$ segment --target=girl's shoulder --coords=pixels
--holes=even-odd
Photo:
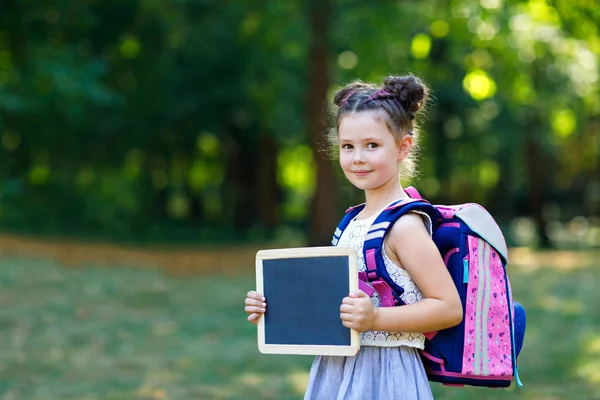
[[[426,213],[418,211],[411,211],[398,219],[391,229],[388,235],[393,239],[401,239],[404,245],[407,242],[413,242],[427,239],[431,240],[432,230],[432,222],[430,217]]]

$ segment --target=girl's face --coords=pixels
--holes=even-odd
[[[363,112],[355,114],[350,114],[343,117],[340,122],[338,131],[339,135],[339,148],[340,164],[347,178],[355,187],[366,191],[375,190],[387,184],[399,184],[399,166],[401,162],[408,154],[412,145],[412,138],[407,134],[398,142],[382,121],[377,120],[375,112]]]

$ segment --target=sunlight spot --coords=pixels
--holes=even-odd
[[[492,59],[489,52],[484,49],[477,49],[468,56],[474,67],[479,68],[490,68],[492,65]]]
[[[573,57],[574,61],[570,66],[569,75],[573,81],[591,83],[598,81],[598,64],[596,55],[586,47],[579,45],[577,49],[574,52]]]
[[[195,159],[188,171],[187,179],[189,184],[195,192],[199,192],[205,189],[206,187],[219,185],[224,178],[223,166],[213,162],[208,162],[202,159]]]
[[[468,73],[463,80],[463,88],[476,100],[483,100],[494,96],[496,92],[496,83],[484,70],[477,69]]]
[[[588,353],[593,354],[600,354],[600,336],[597,336],[599,337],[592,338],[588,344],[587,349],[588,347]]]
[[[524,75],[517,76],[513,82],[512,90],[513,96],[519,103],[524,104],[529,104],[535,101],[537,97],[537,93],[534,88],[530,78]]]
[[[518,49],[518,56],[521,61],[525,63],[529,63],[533,62],[536,58],[535,50],[534,49],[532,45],[524,45]]]
[[[495,118],[499,113],[500,109],[497,103],[491,100],[490,100],[483,103],[480,108],[481,114],[486,120],[491,120]]]
[[[139,176],[142,170],[142,166],[144,159],[144,152],[141,150],[135,148],[128,151],[126,155],[123,169],[123,173],[128,180],[132,181],[136,180]]]
[[[50,174],[50,170],[47,166],[43,165],[37,165],[30,171],[29,176],[30,182],[36,185],[40,185],[44,184],[48,181]]]
[[[316,167],[312,151],[307,145],[298,145],[282,150],[277,157],[278,170],[277,175],[277,181],[281,187],[285,188],[288,192],[287,199],[283,206],[283,214],[293,219],[301,219],[306,215],[307,209],[307,205],[315,188],[315,179]]]
[[[564,315],[578,315],[582,314],[583,310],[583,305],[580,301],[576,300],[562,298],[550,295],[547,295],[543,301],[542,299],[540,305],[544,310],[552,312],[558,312]]]
[[[590,232],[588,236],[588,243],[590,247],[600,247],[600,223],[598,227],[595,226],[590,229]]]
[[[567,300],[562,303],[560,310],[563,314],[568,315],[579,315],[583,313],[583,305],[580,301],[574,300]]]
[[[223,385],[219,386],[212,386],[201,384],[194,384],[194,394],[197,395],[196,399],[228,399],[233,398],[233,387],[229,386],[225,388]]]
[[[583,216],[576,216],[570,221],[569,225],[569,229],[571,233],[575,236],[580,237],[584,236],[588,233],[590,226],[589,222],[587,218]]]
[[[351,51],[345,51],[340,54],[338,58],[338,62],[341,67],[345,69],[351,69],[355,67],[357,63],[358,59],[357,55],[353,52]]]
[[[309,378],[309,373],[304,371],[293,371],[288,374],[288,379],[294,391],[299,394],[303,394],[306,390]]]
[[[431,39],[429,35],[425,34],[417,34],[413,39],[411,45],[411,52],[414,57],[418,59],[423,59],[428,56],[431,49]]]
[[[544,22],[549,22],[556,23],[560,21],[560,19],[555,9],[547,4],[546,0],[531,0],[527,3],[528,13],[534,20]]]
[[[500,8],[502,4],[502,0],[480,0],[480,3],[483,8],[490,9],[496,9]]]
[[[484,160],[477,166],[479,173],[479,182],[482,187],[487,188],[491,188],[496,186],[499,179],[500,173],[499,168],[497,164],[494,160]]]
[[[243,374],[240,378],[241,383],[248,386],[255,387],[261,385],[264,381],[265,383],[265,377],[266,376],[253,373],[245,373],[247,374]]]
[[[535,32],[535,36],[538,40],[549,43],[553,43],[559,37],[560,33],[558,29],[552,26],[542,25],[537,28],[537,32]]]
[[[140,388],[136,391],[136,395],[140,397],[159,400],[162,399],[166,398],[166,394],[165,390],[162,389],[149,387],[145,386]]]
[[[514,239],[519,245],[523,246],[527,246],[532,245],[536,238],[536,229],[534,221],[531,218],[521,217],[513,219],[511,226],[511,231]]]
[[[473,4],[469,4],[461,1],[462,2],[455,2],[452,6],[451,12],[453,17],[456,18],[468,18],[474,11],[475,13],[474,9]]]
[[[477,35],[479,39],[484,40],[489,40],[493,39],[500,29],[500,24],[494,18],[489,20],[480,20],[475,30]]]
[[[260,17],[259,13],[255,12],[249,12],[241,23],[241,29],[242,35],[247,37],[251,36],[257,32],[260,25]]]
[[[123,58],[132,59],[136,58],[140,51],[141,45],[135,37],[131,36],[126,36],[122,41],[120,45],[120,53]]]
[[[568,109],[562,109],[564,110],[559,110],[552,113],[551,121],[552,127],[554,131],[560,138],[564,138],[570,135],[575,131],[577,124],[576,116],[572,110]]]
[[[197,139],[197,146],[200,152],[206,155],[211,156],[217,156],[220,148],[220,142],[217,136],[210,132],[202,132]]]
[[[167,211],[170,216],[176,219],[183,219],[189,214],[190,210],[190,203],[188,198],[182,191],[177,191],[172,194],[169,198],[167,204]]]
[[[567,42],[564,38],[560,37],[555,37],[550,43],[550,47],[555,55],[560,55],[567,52],[568,49]]]
[[[310,195],[314,188],[315,167],[313,158],[312,151],[308,146],[300,145],[288,149],[284,149],[279,155],[278,160],[279,172],[279,180],[281,184],[304,195]]]
[[[529,16],[528,16],[524,14],[519,14],[511,17],[509,23],[510,27],[512,31],[527,31],[529,28],[531,24],[531,20],[530,20]]]
[[[509,260],[512,265],[518,265],[520,269],[532,271],[543,268],[547,270],[550,269],[560,271],[569,271],[588,268],[597,268],[597,259],[600,259],[600,251],[590,253],[573,251],[535,251],[525,246],[521,247],[511,247],[509,250]]]
[[[443,20],[437,20],[432,23],[430,27],[430,31],[433,36],[439,38],[445,37],[448,33],[449,31],[449,27],[447,22]]]
[[[550,221],[546,227],[546,233],[550,239],[554,242],[562,242],[568,240],[568,234],[565,229],[562,223],[558,221]]]
[[[535,263],[535,259],[533,251],[529,248],[524,246],[522,247],[513,247],[509,249],[509,258],[512,264],[521,266],[526,265],[532,265]]]
[[[577,368],[577,374],[589,382],[595,384],[600,384],[600,360],[591,360],[584,362],[581,366]]]

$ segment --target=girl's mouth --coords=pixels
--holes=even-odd
[[[363,177],[369,174],[371,172],[369,171],[364,171],[360,170],[362,171],[353,171],[354,174],[359,177]]]

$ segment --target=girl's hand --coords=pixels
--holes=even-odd
[[[340,315],[343,325],[348,328],[353,329],[359,332],[363,332],[372,329],[375,323],[377,316],[377,310],[372,304],[370,296],[358,289],[357,293],[351,293],[349,297],[345,297],[340,308]]]
[[[248,320],[256,326],[260,317],[265,313],[266,309],[266,299],[260,294],[254,291],[249,291],[245,300],[245,310],[248,315]]]

